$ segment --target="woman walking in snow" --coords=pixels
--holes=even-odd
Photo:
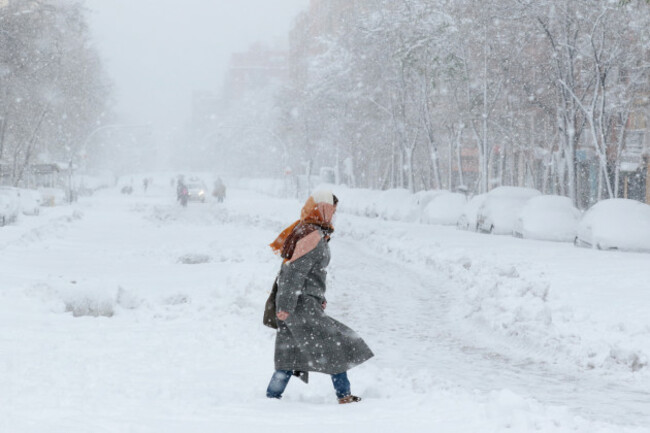
[[[267,389],[267,397],[280,399],[292,375],[298,376],[307,384],[309,371],[330,374],[340,404],[358,402],[360,398],[351,394],[347,370],[369,359],[374,355],[367,345],[354,331],[325,314],[326,268],[330,261],[329,240],[333,231],[332,220],[338,200],[330,191],[322,191],[313,194],[307,201],[301,211],[301,218],[283,231],[271,245],[272,249],[284,259],[278,279],[276,301],[277,330],[275,346],[275,370]]]

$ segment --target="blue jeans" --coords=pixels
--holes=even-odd
[[[267,397],[280,399],[293,373],[292,371],[282,370],[276,370],[273,375],[267,389],[266,393]],[[343,398],[351,394],[350,387],[350,383],[347,376],[347,372],[343,372],[341,373],[331,375],[333,386],[334,386],[337,398]]]

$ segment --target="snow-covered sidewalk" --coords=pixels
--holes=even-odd
[[[0,230],[0,432],[279,432],[299,428],[311,431],[410,432],[542,431],[547,432],[648,432],[650,320],[643,310],[650,300],[644,284],[650,279],[649,255],[590,251],[570,246],[461,232],[452,228],[382,221],[339,214],[329,275],[329,313],[359,331],[375,352],[377,357],[350,372],[354,392],[365,397],[360,405],[338,406],[328,378],[314,374],[309,386],[293,380],[282,401],[268,401],[263,394],[272,370],[273,332],[261,325],[262,306],[280,262],[266,245],[299,214],[300,202],[281,200],[242,190],[230,190],[226,203],[190,204],[186,210],[177,205],[171,188],[153,187],[148,194],[123,195],[109,189],[62,211],[60,216]]]

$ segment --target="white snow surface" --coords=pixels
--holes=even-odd
[[[313,374],[309,386],[293,379],[281,401],[269,400],[263,395],[273,370],[274,332],[261,324],[263,306],[280,263],[267,246],[281,230],[298,217],[302,203],[229,186],[226,202],[190,203],[186,209],[178,205],[167,175],[156,178],[146,194],[138,187],[131,196],[119,194],[119,188],[103,190],[73,205],[43,209],[40,217],[22,217],[17,224],[0,229],[0,432],[18,433],[129,432],[412,432],[650,432],[650,317],[646,312],[650,301],[650,255],[576,248],[572,245],[477,234],[445,226],[393,221],[344,213],[344,195],[333,189],[342,202],[331,244],[332,256],[328,278],[328,313],[358,331],[377,356],[349,372],[353,393],[364,397],[362,403],[338,406],[328,376]],[[394,200],[408,201],[402,192],[393,193]]]

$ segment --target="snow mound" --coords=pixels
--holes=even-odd
[[[116,286],[99,281],[79,280],[70,280],[67,285],[62,285],[58,290],[65,305],[65,311],[72,313],[73,317],[113,317],[115,313],[115,309],[118,290]]]
[[[24,291],[27,296],[53,313],[71,313],[74,318],[87,317],[101,317],[110,318],[115,316],[120,308],[126,310],[136,310],[147,304],[146,300],[132,291],[124,288],[117,283],[92,279],[66,280],[61,278],[57,281],[39,282]]]

